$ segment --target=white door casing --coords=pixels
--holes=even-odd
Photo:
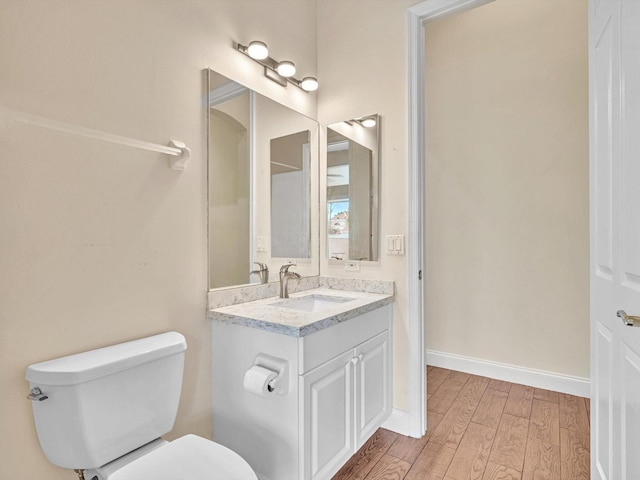
[[[619,309],[631,315],[640,315],[640,200],[638,193],[640,183],[640,2],[624,0],[589,0],[590,112],[590,222],[591,248],[590,270],[591,284],[591,409],[592,413],[591,452],[591,476],[599,480],[634,480],[640,478],[640,456],[637,449],[640,444],[640,327],[626,325],[616,314]]]
[[[424,227],[424,164],[428,134],[425,136],[425,111],[428,107],[424,100],[425,83],[424,78],[424,23],[470,10],[495,0],[426,0],[408,9],[408,163],[409,225],[407,249],[409,336],[408,361],[408,420],[405,434],[418,438],[422,437],[426,431],[426,368],[424,326],[427,320],[424,315],[424,276],[423,267],[425,244]]]

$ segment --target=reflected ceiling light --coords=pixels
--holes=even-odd
[[[269,53],[267,46],[264,42],[258,41],[251,41],[246,49],[248,56],[255,60],[262,60],[268,58]]]
[[[353,121],[354,122],[362,126],[362,127],[369,128],[375,127],[377,123],[377,119],[378,115],[372,115],[364,117],[356,118],[355,118],[349,121],[346,121],[347,124],[352,125],[353,125]]]
[[[251,41],[248,46],[237,44],[236,49],[251,58],[264,67],[264,75],[271,80],[285,87],[290,83],[300,88],[306,92],[311,92],[318,89],[318,82],[316,78],[312,77],[304,77],[301,81],[293,77],[296,72],[295,64],[291,61],[285,61],[279,62],[270,57],[267,45],[263,42],[259,41]]]
[[[360,121],[361,125],[366,128],[371,128],[375,126],[376,125],[376,121],[375,118],[371,117],[367,118],[365,118]]]
[[[296,74],[296,68],[294,63],[290,61],[282,61],[277,64],[276,68],[276,72],[280,75],[286,78],[291,77]]]

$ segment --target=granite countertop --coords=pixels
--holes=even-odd
[[[316,288],[295,293],[290,295],[290,300],[314,295],[346,298],[350,300],[330,306],[320,311],[307,311],[284,307],[278,304],[288,300],[275,297],[266,298],[209,310],[207,316],[211,320],[231,323],[294,337],[302,337],[353,318],[376,309],[393,302],[394,294],[373,293],[325,288]]]

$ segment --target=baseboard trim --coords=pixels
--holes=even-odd
[[[409,436],[410,429],[409,412],[393,408],[390,417],[383,423],[382,428],[386,429],[405,436]]]
[[[480,359],[437,351],[426,349],[426,364],[500,380],[506,381],[583,397],[590,397],[590,379],[566,375]]]

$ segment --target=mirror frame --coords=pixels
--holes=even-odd
[[[376,138],[375,145],[375,150],[372,154],[372,177],[370,181],[372,182],[371,193],[373,197],[371,204],[371,230],[370,235],[373,235],[371,248],[374,253],[374,260],[369,260],[355,259],[347,258],[341,259],[331,258],[330,254],[328,238],[329,232],[329,225],[328,210],[326,212],[324,221],[326,226],[324,234],[324,239],[326,247],[325,257],[330,265],[343,265],[347,262],[366,262],[372,264],[380,262],[381,250],[381,235],[380,222],[381,216],[380,212],[381,186],[380,175],[382,166],[381,155],[381,126],[382,120],[380,114],[376,113],[349,120],[345,120],[341,122],[335,122],[326,126],[325,146],[326,148],[326,157],[324,177],[327,184],[328,165],[329,129],[335,130],[331,126],[352,122],[367,118],[375,118],[376,122],[375,129]],[[323,193],[324,207],[326,210],[328,203],[328,186],[326,186]],[[355,139],[348,139],[357,143]],[[341,132],[335,132],[345,136]]]
[[[211,169],[211,151],[210,96],[212,81],[212,75],[219,75],[228,79],[247,89],[253,95],[261,97],[313,123],[315,127],[309,128],[310,134],[312,159],[315,151],[315,166],[310,169],[311,200],[310,209],[310,258],[297,259],[300,267],[308,271],[298,272],[304,277],[318,277],[320,273],[321,245],[320,216],[321,195],[320,188],[320,125],[317,119],[308,116],[291,107],[252,89],[244,84],[211,68],[203,69],[206,92],[204,100],[206,119],[206,136],[207,140],[206,151],[207,197],[206,219],[207,239],[207,292],[264,285],[259,281],[250,281],[258,278],[248,273],[247,283],[216,287],[211,287],[212,274],[211,269],[211,196],[212,186],[210,181]],[[251,168],[249,181],[250,191],[251,221],[250,229],[250,260],[260,261],[256,256],[258,244],[256,239],[265,235],[257,235],[255,228],[255,217],[257,178],[255,161],[257,156],[255,150],[256,126],[255,117],[250,120],[250,158]],[[270,263],[270,272],[268,284],[274,284],[279,282],[278,273],[274,266],[283,262],[296,259],[275,257],[271,257],[271,236],[269,230],[267,252],[270,260],[277,260]],[[271,189],[270,183],[268,187],[270,203]],[[270,165],[270,158],[265,164]],[[300,130],[308,130],[302,126]],[[315,185],[316,191],[313,191]]]

